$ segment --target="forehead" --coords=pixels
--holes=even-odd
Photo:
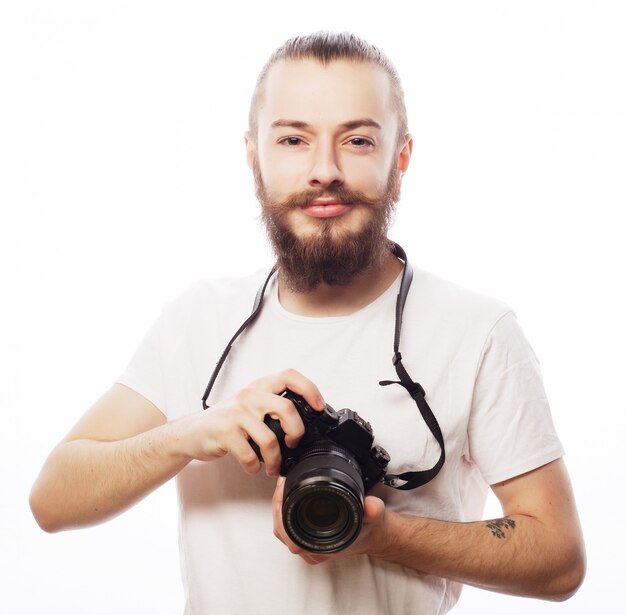
[[[384,70],[376,64],[341,60],[324,65],[313,59],[278,61],[267,74],[257,113],[259,129],[265,129],[278,119],[286,119],[303,121],[313,125],[338,125],[357,118],[372,118],[384,128],[395,129],[396,117],[393,106],[390,78]]]

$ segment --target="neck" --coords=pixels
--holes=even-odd
[[[292,291],[281,281],[280,270],[278,276],[278,295],[281,305],[288,311],[299,315],[317,317],[342,316],[348,315],[366,306],[387,290],[402,270],[404,264],[394,255],[390,252],[377,267],[368,270],[355,278],[346,286],[330,286],[326,284],[320,284],[310,292],[304,293]]]

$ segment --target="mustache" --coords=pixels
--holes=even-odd
[[[372,198],[367,196],[361,191],[348,189],[341,186],[336,187],[317,190],[307,190],[292,194],[284,200],[279,202],[265,203],[265,208],[270,209],[279,209],[284,211],[292,209],[303,208],[308,206],[314,201],[318,199],[328,199],[332,198],[348,205],[362,205],[368,207],[373,207],[387,204],[387,199],[383,198]]]

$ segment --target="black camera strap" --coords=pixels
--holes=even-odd
[[[404,264],[400,288],[396,302],[393,364],[400,381],[379,381],[380,386],[395,384],[403,386],[415,401],[423,419],[440,446],[441,452],[439,459],[430,470],[406,472],[398,475],[387,474],[382,481],[387,486],[402,490],[410,490],[422,486],[434,478],[439,472],[445,461],[445,449],[443,435],[436,419],[425,398],[425,392],[421,385],[412,380],[402,363],[402,356],[399,350],[400,336],[403,312],[412,280],[413,274],[412,268],[402,247],[394,242],[393,247],[393,254],[403,260]],[[260,313],[265,292],[271,278],[276,270],[274,266],[255,296],[252,312],[231,338],[216,365],[202,398],[203,409],[208,409],[207,401],[218,375],[235,341],[248,326],[257,318]]]
[[[276,270],[276,266],[274,266],[264,282],[257,292],[255,298],[252,312],[236,332],[228,343],[219,360],[212,374],[202,399],[203,409],[208,409],[207,401],[221,368],[225,361],[235,341],[239,336],[257,317],[261,311],[262,303],[266,288],[272,276]]]
[[[405,262],[399,291],[396,304],[393,364],[400,381],[380,381],[379,385],[383,386],[398,384],[404,387],[416,403],[423,419],[440,446],[440,457],[433,467],[428,470],[407,472],[397,475],[387,474],[382,481],[385,485],[402,490],[412,490],[425,484],[434,478],[443,466],[445,459],[445,447],[442,432],[434,414],[426,401],[424,388],[418,383],[412,380],[402,362],[402,356],[399,350],[402,317],[413,275],[412,268],[404,251],[398,244],[394,244],[394,254]]]

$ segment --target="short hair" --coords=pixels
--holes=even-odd
[[[257,110],[266,77],[272,67],[281,60],[315,59],[325,66],[334,61],[347,60],[365,63],[370,62],[382,68],[388,75],[391,83],[393,104],[398,116],[398,127],[397,140],[399,145],[403,145],[404,139],[408,132],[408,122],[404,94],[398,73],[388,57],[378,48],[361,38],[349,32],[336,33],[325,31],[320,31],[307,35],[297,36],[288,40],[272,54],[260,73],[252,96],[249,113],[249,131],[255,141],[258,129],[257,118]]]

